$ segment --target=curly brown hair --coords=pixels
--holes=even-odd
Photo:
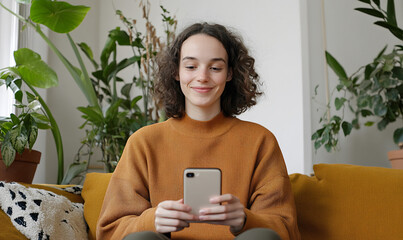
[[[241,37],[228,30],[224,26],[217,24],[201,23],[197,23],[188,27],[179,34],[166,51],[162,52],[158,57],[158,69],[155,81],[154,96],[156,100],[165,110],[168,117],[181,118],[185,113],[185,97],[181,90],[179,81],[175,80],[179,73],[180,52],[183,42],[190,37],[197,34],[205,34],[215,38],[222,43],[228,55],[228,69],[233,72],[231,81],[227,82],[220,99],[221,109],[225,116],[231,116],[238,115],[246,111],[250,107],[256,104],[256,98],[263,93],[258,90],[259,80],[259,75],[255,72],[254,65],[255,59],[248,54],[248,50],[243,43]]]

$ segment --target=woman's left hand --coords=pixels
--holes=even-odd
[[[207,208],[204,208],[199,211],[199,219],[202,221],[207,221],[208,223],[220,225],[226,225],[230,226],[230,231],[235,233],[239,231],[244,227],[246,215],[244,211],[244,207],[241,203],[239,199],[231,194],[225,194],[220,196],[211,198],[210,203],[214,204],[221,203],[221,205]]]

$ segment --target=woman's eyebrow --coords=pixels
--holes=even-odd
[[[209,61],[218,62],[216,61],[221,61],[225,63],[226,63],[225,59],[219,57],[217,58],[213,58]],[[197,58],[189,56],[185,56],[187,57],[184,57],[183,56],[182,61],[189,60],[198,60]]]

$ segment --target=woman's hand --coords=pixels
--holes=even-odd
[[[179,231],[185,228],[185,227],[189,227],[189,223],[186,221],[192,220],[196,220],[197,217],[189,213],[192,209],[187,205],[185,205],[183,199],[177,201],[173,201],[169,200],[161,202],[158,206],[155,213],[155,222],[156,232],[163,233]]]
[[[210,199],[210,203],[214,204],[221,203],[223,205],[208,208],[201,209],[199,213],[199,219],[202,221],[208,221],[208,223],[222,225],[226,225],[230,226],[230,231],[235,233],[239,231],[244,227],[246,215],[244,211],[244,206],[241,204],[239,199],[231,194],[225,194],[218,197],[214,197]],[[223,204],[222,203],[227,203]]]

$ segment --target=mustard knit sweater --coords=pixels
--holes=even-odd
[[[300,239],[296,219],[296,211],[290,183],[285,164],[278,144],[272,133],[260,125],[240,120],[236,118],[227,118],[221,113],[208,122],[197,121],[185,116],[181,119],[170,119],[164,122],[145,127],[134,133],[127,142],[122,156],[109,184],[97,226],[97,239],[121,239],[129,233],[141,231],[155,231],[154,216],[157,205],[161,202],[167,200],[178,200],[183,198],[183,171],[187,168],[220,168],[222,172],[222,194],[230,193],[238,197],[245,207],[246,219],[244,227],[238,234],[251,228],[264,227],[273,229],[280,235],[283,240],[292,239]],[[181,231],[172,233],[172,239],[233,239],[234,235],[230,231],[228,226],[215,225],[204,223],[191,223],[189,227]]]

